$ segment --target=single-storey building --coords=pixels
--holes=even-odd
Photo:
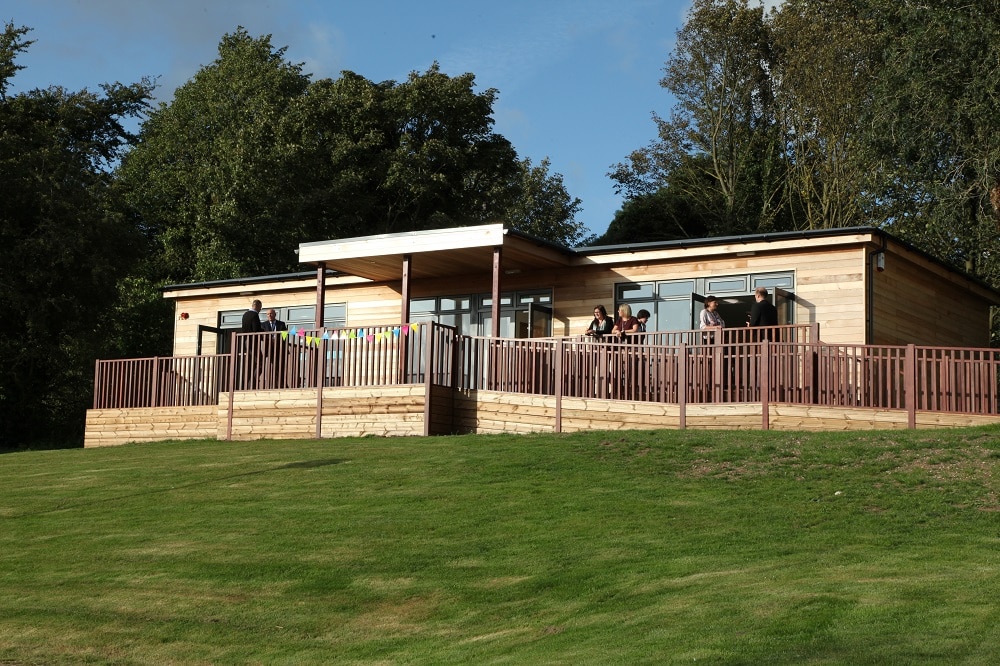
[[[540,240],[496,224],[303,243],[297,253],[308,272],[176,285],[166,288],[163,295],[175,303],[174,355],[226,352],[229,332],[236,330],[251,300],[261,299],[265,311],[272,307],[289,326],[312,329],[434,321],[456,327],[460,334],[515,338],[571,336],[584,332],[596,304],[605,305],[611,316],[622,302],[651,313],[648,330],[695,329],[705,296],[720,298],[719,310],[729,327],[745,325],[756,287],[766,287],[779,312],[779,324],[818,324],[821,341],[832,344],[916,345],[966,347],[989,347],[991,307],[1000,305],[1000,292],[877,228],[845,228],[574,248]]]

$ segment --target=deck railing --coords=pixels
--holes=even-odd
[[[203,355],[198,356],[159,357],[119,360],[100,360],[96,363],[94,408],[119,408],[181,406],[200,406],[218,404],[220,394],[228,391],[228,381],[231,355]]]
[[[1000,415],[1000,350],[909,346],[832,345],[819,342],[813,326],[649,333],[621,341],[597,341],[584,337],[505,339],[458,335],[453,327],[431,324],[324,329],[283,336],[270,333],[234,335],[232,354],[105,361],[97,361],[94,408],[217,405],[220,394],[233,390],[264,390],[329,386],[384,386],[427,382],[463,390],[486,390],[542,395],[672,403],[726,403],[773,402],[840,407],[860,407]]]

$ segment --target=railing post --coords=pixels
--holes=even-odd
[[[434,341],[436,332],[435,329],[436,323],[432,321],[428,327],[429,331],[426,337],[425,354],[425,377],[424,386],[425,390],[424,401],[424,428],[423,432],[424,436],[428,436],[432,433],[430,427],[432,414],[431,405],[432,401],[431,398],[433,386],[433,364]]]
[[[678,368],[677,391],[679,411],[679,429],[686,429],[687,380],[687,374],[686,370],[687,362],[687,343],[681,342],[678,349]]]
[[[562,433],[562,423],[561,419],[562,413],[562,401],[564,389],[563,382],[563,370],[564,340],[561,338],[557,340],[555,347],[555,360],[554,364],[555,384],[554,388],[555,402],[555,433]]]
[[[761,367],[760,375],[761,391],[762,421],[762,430],[769,430],[769,407],[770,385],[770,343],[766,338],[760,343]]]
[[[93,403],[93,409],[98,409],[99,399],[99,393],[101,373],[101,362],[99,359],[95,361],[94,388]]]
[[[916,377],[916,347],[913,343],[906,346],[906,361],[904,365],[904,387],[907,415],[907,423],[909,429],[916,429],[916,408],[917,404]]]
[[[227,411],[226,441],[232,440],[232,434],[234,407],[235,388],[237,372],[237,363],[238,349],[240,338],[239,334],[233,334],[231,337],[229,384],[229,397]]]
[[[316,428],[315,435],[317,439],[322,439],[322,433],[323,395],[324,394],[326,371],[326,361],[328,350],[328,339],[321,337],[319,341],[320,352],[317,387],[316,406],[316,413],[315,417],[316,423]]]
[[[151,400],[150,407],[158,407],[159,389],[159,375],[158,371],[159,361],[159,357],[155,356],[152,359],[151,384],[152,382],[151,393]]]

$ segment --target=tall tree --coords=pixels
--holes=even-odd
[[[105,84],[99,94],[86,91],[72,92],[56,87],[8,96],[12,78],[20,68],[15,58],[32,44],[24,38],[29,29],[8,23],[0,37],[0,297],[9,326],[0,340],[0,364],[4,369],[4,380],[0,384],[0,448],[48,441],[65,445],[82,435],[83,414],[92,393],[93,363],[106,349],[107,313],[117,294],[116,284],[141,252],[141,240],[128,220],[119,214],[108,172],[132,139],[121,122],[143,112],[153,91],[149,80],[134,85]]]
[[[278,129],[290,104],[307,90],[309,82],[299,66],[284,61],[284,49],[273,49],[269,37],[252,38],[241,28],[221,39],[218,58],[177,90],[171,103],[161,105],[143,126],[138,144],[123,161],[119,176],[132,208],[162,249],[160,271],[164,278],[177,281],[191,279],[208,280],[260,274],[291,266],[295,262],[291,250],[298,241],[297,230],[280,215],[285,180],[278,152]]]
[[[1000,286],[1000,114],[1000,15],[993,0],[943,0],[937,3],[872,1],[879,18],[884,45],[876,83],[877,103],[869,120],[872,131],[871,144],[881,152],[883,181],[880,212],[894,231],[927,250]]]
[[[218,58],[177,91],[173,103],[161,105],[143,127],[139,144],[124,160],[119,176],[134,211],[163,249],[157,271],[162,280],[179,281],[229,278],[294,270],[297,266],[294,252],[300,242],[507,220],[564,240],[583,228],[572,217],[578,209],[553,195],[531,210],[523,206],[528,187],[539,181],[552,194],[566,194],[560,177],[546,174],[547,163],[528,173],[508,141],[493,131],[492,107],[497,90],[474,91],[474,75],[446,76],[436,64],[423,73],[412,72],[407,81],[374,83],[347,71],[339,79],[311,82],[298,66],[284,61],[284,49],[274,49],[269,36],[253,38],[241,28],[221,41]]]
[[[857,2],[841,0],[787,0],[773,16],[773,39],[776,46],[775,69],[776,115],[786,141],[786,190],[794,227],[811,229],[852,226],[867,223],[870,209],[868,201],[873,195],[871,155],[864,142],[863,119],[873,103],[873,60],[877,54],[878,36],[876,23]]]
[[[676,46],[667,61],[661,85],[679,100],[667,120],[654,115],[660,139],[646,148],[632,153],[628,163],[621,164],[610,174],[627,196],[649,193],[668,183],[702,204],[710,214],[710,233],[719,234],[765,230],[782,224],[783,163],[780,137],[774,115],[773,93],[770,73],[773,69],[772,43],[762,7],[749,7],[747,0],[695,0],[682,29],[678,31]]]

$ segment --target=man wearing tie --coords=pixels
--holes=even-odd
[[[276,319],[276,313],[274,309],[269,309],[266,314],[267,320],[263,325],[263,331],[277,332],[287,330],[286,324],[282,321]]]
[[[271,373],[271,388],[284,388],[286,383],[285,379],[286,353],[282,341],[276,337],[266,343]],[[285,322],[278,320],[274,309],[269,309],[266,314],[266,320],[262,325],[262,331],[274,333],[287,330]]]

